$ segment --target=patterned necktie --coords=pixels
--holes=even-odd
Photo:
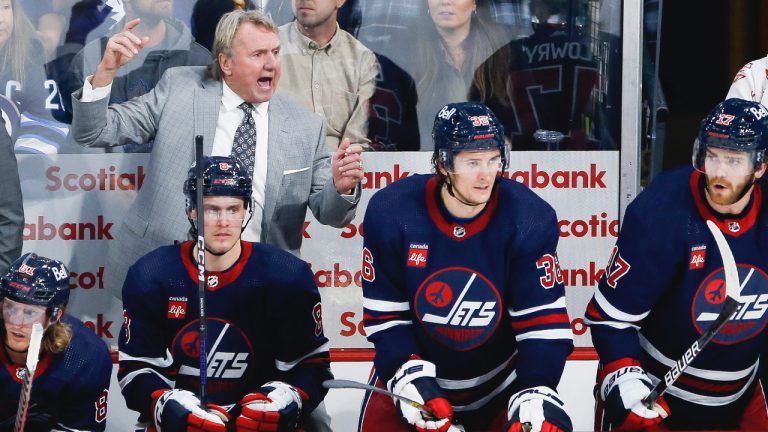
[[[253,178],[253,174],[255,159],[256,137],[256,128],[255,121],[251,113],[254,110],[250,103],[244,102],[237,107],[244,111],[245,115],[242,121],[235,132],[231,155],[236,157],[244,164],[248,171],[249,175]]]

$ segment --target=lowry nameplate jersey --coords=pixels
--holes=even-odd
[[[41,356],[33,380],[26,431],[75,430],[104,431],[106,427],[108,394],[112,369],[112,362],[107,345],[79,320],[65,314],[61,320],[70,326],[73,336],[69,345],[63,352],[53,355],[47,352]],[[3,366],[0,370],[0,431],[13,431],[15,418],[23,382],[24,366],[11,363],[4,348],[0,352],[0,361]]]
[[[696,428],[715,425],[721,419],[737,419],[760,376],[759,358],[768,348],[765,329],[768,317],[768,222],[764,203],[766,188],[763,182],[756,184],[749,206],[738,216],[726,216],[715,213],[707,203],[703,191],[706,176],[688,167],[660,176],[628,206],[621,231],[604,274],[585,314],[602,364],[625,358],[640,360],[653,382],[658,382],[679,360],[687,348],[705,332],[722,309],[725,298],[725,278],[722,258],[705,220],[714,221],[724,234],[736,261],[741,289],[740,307],[725,326],[699,354],[665,395],[673,414],[667,419]]]
[[[515,150],[584,150],[616,148],[615,142],[618,137],[620,118],[612,115],[611,104],[608,85],[609,60],[620,63],[617,39],[603,34],[595,36],[578,32],[571,36],[566,29],[553,32],[539,30],[528,37],[511,41],[505,48],[509,53],[508,78],[508,91],[502,100],[497,96],[484,101],[499,118]],[[536,135],[539,130],[562,133],[561,139]],[[620,91],[615,85],[612,91]]]
[[[236,263],[224,272],[207,271],[206,309],[207,325],[207,390],[210,403],[230,408],[266,382],[276,380],[287,382],[303,392],[303,416],[311,412],[327,393],[321,386],[322,381],[331,378],[328,359],[329,342],[323,333],[320,296],[308,263],[270,245],[241,241],[242,252]],[[128,407],[139,412],[142,424],[151,421],[152,392],[159,389],[180,388],[199,394],[199,327],[198,270],[193,256],[194,242],[189,240],[179,245],[160,247],[141,258],[130,268],[123,287],[124,320],[119,339],[119,380]]]
[[[384,382],[390,380],[398,368],[413,354],[436,364],[438,381],[457,411],[471,411],[481,408],[497,396],[508,396],[512,390],[542,385],[556,389],[567,357],[573,347],[569,319],[566,311],[563,282],[556,255],[558,232],[555,212],[551,207],[522,184],[503,178],[496,186],[483,212],[471,220],[458,220],[450,216],[439,197],[441,182],[435,175],[415,175],[392,184],[373,195],[366,211],[363,259],[363,305],[367,337],[375,346],[375,368]]]

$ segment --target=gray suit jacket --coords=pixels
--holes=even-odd
[[[189,227],[185,212],[185,202],[182,186],[194,157],[194,136],[204,136],[204,154],[211,154],[222,92],[222,83],[209,77],[205,67],[191,66],[169,69],[151,92],[123,103],[108,106],[108,98],[88,103],[80,102],[82,89],[73,94],[73,120],[70,132],[77,144],[89,147],[117,146],[132,142],[154,142],[144,183],[123,222],[115,233],[115,239],[108,255],[108,269],[105,275],[107,289],[119,298],[127,268],[143,255],[159,246],[186,239]],[[339,195],[335,189],[330,169],[330,157],[325,144],[325,129],[323,118],[275,95],[269,105],[268,165],[261,242],[272,244],[298,255],[300,249],[307,206],[321,223],[341,228],[354,218],[357,200],[351,202]]]
[[[20,256],[22,248],[22,239],[24,224],[24,217],[22,196],[16,158],[14,152],[14,144],[6,129],[4,118],[0,115],[0,274],[5,274],[11,263]],[[323,137],[323,146],[325,141]]]

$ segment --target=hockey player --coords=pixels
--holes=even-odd
[[[600,357],[597,385],[598,405],[595,428],[599,430],[727,430],[768,431],[768,420],[760,370],[761,356],[766,352],[768,283],[768,217],[764,203],[766,187],[760,180],[766,172],[765,153],[768,142],[768,110],[758,103],[739,99],[728,99],[715,107],[703,120],[693,151],[693,166],[661,175],[628,206],[619,236],[604,274],[586,312],[587,323],[591,328],[593,343]],[[729,322],[700,353],[651,410],[642,403],[652,388],[676,363],[687,347],[700,337],[721,310],[725,292],[723,263],[713,237],[705,225],[707,220],[713,221],[725,235],[737,263],[741,289],[741,305]]]
[[[24,375],[22,371],[26,363],[33,324],[40,323],[45,330],[42,341],[39,360],[32,387],[26,431],[105,431],[106,423],[108,391],[112,369],[112,362],[106,344],[80,321],[64,313],[69,297],[70,283],[68,270],[61,262],[28,252],[15,261],[0,282],[0,294],[2,313],[1,335],[3,348],[0,352],[0,421],[0,431],[13,431]]]
[[[326,412],[321,404],[326,391],[321,388],[321,382],[331,377],[328,361],[328,341],[323,334],[319,293],[308,263],[270,245],[242,241],[240,235],[250,218],[252,183],[243,165],[235,157],[204,157],[204,194],[207,334],[207,388],[210,404],[203,410],[197,397],[200,379],[199,362],[199,317],[196,257],[199,252],[194,241],[158,248],[138,260],[130,269],[123,287],[124,321],[119,340],[120,360],[119,380],[128,407],[140,413],[139,421],[147,430],[178,431],[225,431],[294,431],[297,423],[310,430],[328,430],[327,415],[309,429],[308,418],[316,419]],[[184,185],[189,219],[196,232],[196,180],[194,164]]]
[[[520,431],[525,423],[530,423],[534,431],[571,431],[571,422],[556,391],[567,356],[574,346],[565,304],[563,281],[556,255],[558,232],[555,210],[523,185],[501,177],[509,159],[501,126],[494,114],[482,104],[464,102],[445,105],[434,119],[433,138],[435,145],[433,160],[434,175],[416,175],[396,182],[372,196],[366,212],[362,271],[365,330],[376,351],[372,381],[394,393],[424,403],[435,415],[426,417],[410,405],[377,393],[365,396],[359,428],[364,431],[454,431],[453,419],[470,431]]]

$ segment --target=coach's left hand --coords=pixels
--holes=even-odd
[[[345,138],[341,143],[332,158],[332,172],[335,187],[339,194],[348,195],[354,194],[354,190],[356,186],[362,179],[365,173],[362,158],[362,146],[355,144],[351,144],[349,139]]]

